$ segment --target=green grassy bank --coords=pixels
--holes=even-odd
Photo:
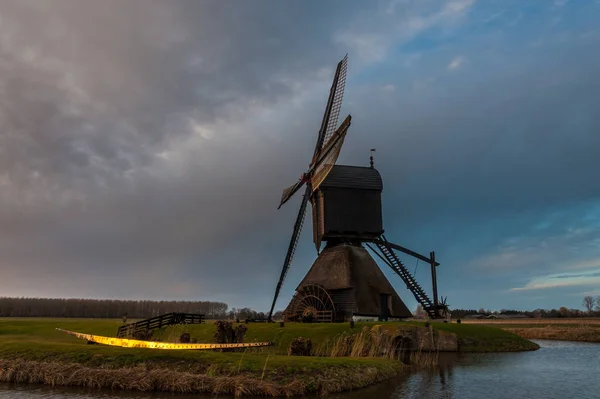
[[[540,348],[538,345],[526,339],[511,332],[490,326],[462,324],[445,324],[435,323],[434,328],[447,332],[456,333],[459,344],[459,351],[464,352],[512,352],[536,350]]]
[[[282,328],[278,323],[268,324],[257,323],[248,325],[245,341],[274,341],[274,347],[249,349],[244,352],[174,351],[123,348],[91,345],[54,329],[58,328],[113,337],[122,321],[102,319],[15,319],[0,319],[0,382],[30,382],[60,385],[182,392],[199,392],[242,395],[261,395],[278,396],[338,392],[364,387],[391,378],[404,369],[400,362],[383,358],[305,357],[287,356],[288,347],[293,339],[302,336],[312,340],[315,351],[324,349],[343,333],[359,333],[364,326],[372,326],[377,323],[357,323],[353,330],[348,324],[287,324]],[[536,345],[516,335],[492,327],[473,325],[432,323],[434,329],[458,334],[460,351],[509,351],[538,349]],[[210,322],[203,325],[180,326],[167,328],[160,332],[163,341],[174,341],[184,329],[200,342],[211,342],[216,327]],[[384,329],[396,329],[401,323],[383,323]],[[408,322],[402,325],[421,325],[424,323]]]

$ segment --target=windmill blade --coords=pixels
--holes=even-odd
[[[311,172],[309,171],[311,183],[311,193],[316,190],[332,169],[339,155],[348,129],[351,123],[351,117],[349,114],[344,121],[318,154],[316,160],[310,164]],[[288,188],[284,189],[278,209],[286,202],[304,185],[307,180],[304,174],[301,179],[296,183]]]
[[[347,131],[351,124],[352,115],[348,115],[342,123],[334,134],[323,147],[309,166],[310,169],[309,173],[314,172],[314,170],[329,154],[333,149],[337,143],[340,138],[345,137]]]
[[[331,137],[335,132],[341,108],[345,86],[347,71],[347,64],[348,54],[338,63],[330,91],[330,93],[318,137],[317,142],[313,156],[313,163],[318,157],[318,153],[322,150],[323,146]]]
[[[303,176],[298,182],[291,186],[283,190],[283,191],[280,203],[278,207],[278,209],[292,197],[305,183],[306,181],[303,174]]]
[[[323,143],[327,142],[335,132],[338,125],[339,116],[341,109],[345,87],[347,72],[347,54],[340,63],[340,70],[336,87],[333,101],[329,119],[327,125],[324,138]]]
[[[311,189],[309,185],[307,185],[303,199],[297,216],[292,235],[279,280],[276,289],[269,315],[268,320],[271,321],[274,308],[279,294],[295,252],[300,234],[303,225],[307,204],[311,193]]]
[[[316,190],[325,179],[332,169],[339,156],[345,137],[351,122],[351,117],[349,114],[348,116],[333,135],[320,153],[318,159],[311,167],[313,167],[313,172],[311,178],[311,186],[312,190]]]

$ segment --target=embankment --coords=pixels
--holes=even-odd
[[[98,345],[88,345],[83,341],[55,330],[56,327],[108,336],[114,335],[120,323],[115,320],[77,319],[0,319],[0,382],[40,383],[54,385],[136,390],[240,395],[283,396],[340,392],[366,387],[396,376],[402,372],[408,372],[408,368],[397,360],[403,355],[394,353],[394,341],[371,332],[380,331],[421,331],[416,336],[423,347],[428,342],[433,343],[432,349],[439,350],[437,342],[443,342],[446,347],[470,352],[511,351],[538,349],[536,345],[514,334],[492,327],[455,324],[432,323],[425,333],[423,323],[414,322],[396,323],[358,323],[353,329],[347,324],[287,324],[281,328],[279,324],[249,323],[245,341],[274,341],[274,347],[249,349],[242,352],[178,351],[121,348]],[[171,327],[157,334],[162,341],[173,341],[184,330],[199,342],[211,342],[216,326],[209,324]],[[299,337],[310,338],[313,344],[312,356],[288,356],[287,352],[293,339]],[[437,352],[417,351],[417,357],[413,352],[409,358],[413,365],[421,367],[435,365]]]

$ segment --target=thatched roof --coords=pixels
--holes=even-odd
[[[411,317],[412,314],[400,298],[375,261],[366,249],[360,246],[345,244],[340,244],[333,246],[328,246],[321,253],[297,288],[299,292],[304,285],[311,284],[319,285],[329,291],[353,288],[354,310],[354,315],[378,316],[380,312],[380,294],[387,294],[391,295],[390,317]]]

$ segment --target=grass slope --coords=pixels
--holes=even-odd
[[[112,319],[46,319],[42,318],[14,319],[0,319],[0,354],[13,353],[19,345],[27,342],[43,351],[53,348],[67,353],[78,350],[123,353],[129,353],[132,349],[112,348],[86,344],[82,341],[55,330],[57,327],[69,330],[108,336],[114,336],[122,321]],[[258,323],[249,325],[245,341],[274,341],[274,347],[263,349],[254,349],[247,351],[246,355],[257,352],[262,354],[285,355],[292,340],[300,336],[310,338],[314,347],[325,345],[341,334],[357,332],[364,326],[373,326],[379,323],[357,323],[353,330],[348,323],[315,324],[288,323],[282,328],[277,323]],[[431,323],[432,327],[437,330],[457,334],[461,351],[475,352],[514,351],[538,349],[536,345],[514,334],[498,328],[476,324],[459,324]],[[157,334],[165,341],[175,341],[184,329],[200,342],[211,342],[216,327],[211,322],[202,325],[174,326],[164,329]],[[399,326],[424,326],[423,322],[412,321],[400,323],[383,323],[384,328],[394,330]],[[214,361],[231,356],[238,356],[238,353],[220,353],[203,351],[202,356],[216,356]],[[333,361],[335,359],[322,359],[310,358],[308,362]],[[191,356],[183,353],[168,352],[168,356]],[[158,351],[138,350],[144,356]],[[197,359],[199,351],[192,355]]]
[[[538,345],[511,332],[494,327],[479,325],[457,324],[441,324],[434,327],[440,330],[457,334],[459,342],[459,350],[463,352],[504,352],[534,350],[539,349]]]

